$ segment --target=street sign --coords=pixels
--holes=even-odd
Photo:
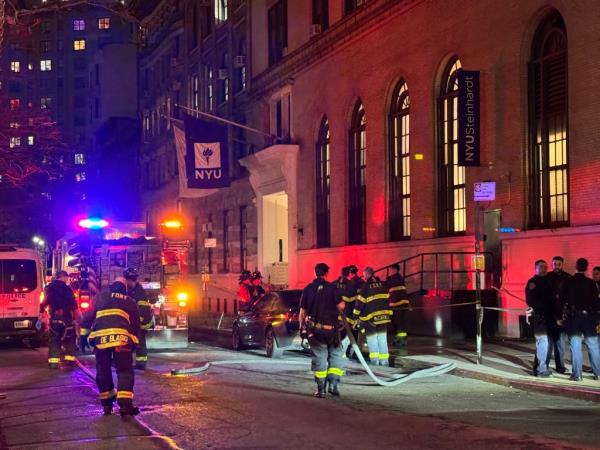
[[[474,255],[471,262],[472,266],[473,269],[483,271],[485,270],[485,255]]]
[[[491,201],[495,200],[495,194],[496,182],[478,182],[474,184],[474,201],[478,202],[479,201]]]
[[[217,239],[215,238],[206,238],[204,241],[204,248],[216,248],[217,246]]]

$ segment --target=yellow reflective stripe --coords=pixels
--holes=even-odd
[[[105,400],[114,397],[116,394],[116,392],[113,388],[113,390],[101,392],[99,393],[99,397],[101,400]]]
[[[387,353],[380,353],[379,355],[379,359],[389,359],[389,356],[391,356]]]
[[[342,300],[347,303],[354,301],[354,298],[352,297],[342,296]]]
[[[133,340],[134,343],[139,343],[138,338],[125,329],[119,328],[107,328],[109,329],[98,330],[93,332],[89,335],[89,339],[92,339],[98,337],[106,336],[114,334],[119,334],[126,335]],[[102,347],[97,346],[101,349]]]
[[[355,300],[361,302],[366,302],[366,299],[360,295],[359,295],[355,297]]]
[[[338,368],[329,368],[327,372],[328,376],[330,374],[334,375],[343,376],[345,372],[342,370]]]
[[[124,318],[129,322],[130,321],[129,314],[123,310],[121,309],[116,308],[112,309],[108,309],[99,311],[96,314],[96,319],[103,317],[114,315],[120,316]]]
[[[139,306],[145,306],[149,307],[151,306],[150,302],[141,300],[142,301],[138,301],[137,304]]]
[[[91,330],[86,328],[80,328],[80,336],[85,336],[89,335]]]
[[[369,353],[369,359],[379,358],[379,353],[377,352],[373,352]]]
[[[117,399],[124,399],[122,398],[129,399],[133,399],[134,395],[134,393],[130,391],[118,391],[117,394]]]
[[[65,355],[64,358],[65,361],[75,361],[75,356],[67,355]]]
[[[147,324],[142,324],[141,327],[143,330],[147,330],[151,328],[152,326],[152,322],[151,322]]]
[[[371,319],[376,316],[382,315],[386,315],[391,316],[394,312],[390,310],[380,310],[369,314],[365,316],[359,316],[360,320],[365,321],[367,321]]]
[[[59,358],[51,357],[53,358],[48,358],[48,363],[60,363],[60,358]]]
[[[327,370],[323,370],[325,371],[316,371],[314,372],[314,376],[319,379],[322,379],[327,377]]]
[[[407,337],[407,332],[400,332],[396,333],[396,336],[399,337]]]
[[[406,287],[404,286],[393,286],[395,287],[391,287],[389,290],[390,293],[393,292],[404,290],[406,290]]]
[[[403,299],[396,302],[390,302],[389,306],[392,307],[400,306],[405,305],[410,305],[410,301],[406,299]]]
[[[361,311],[357,309],[354,309],[353,311],[353,315],[357,316],[359,315]]]
[[[146,356],[136,356],[136,361],[147,361],[148,359],[148,357]]]
[[[370,296],[363,300],[366,304],[367,303],[380,299],[389,299],[389,293],[384,293],[386,294],[377,294]]]

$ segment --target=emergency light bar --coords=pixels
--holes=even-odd
[[[79,221],[78,224],[80,227],[93,230],[102,229],[108,226],[109,222],[103,219],[99,218],[87,218]]]

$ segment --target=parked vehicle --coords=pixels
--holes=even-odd
[[[266,294],[259,298],[248,310],[239,312],[232,325],[232,346],[235,351],[250,347],[264,347],[268,358],[278,358],[282,356],[284,350],[299,350],[307,348],[307,344],[303,344],[299,334],[299,324],[298,320],[300,305],[301,290],[286,290],[282,291],[274,291]]]

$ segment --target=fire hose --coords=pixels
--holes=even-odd
[[[442,375],[451,371],[456,368],[456,363],[447,363],[423,369],[420,369],[407,374],[392,374],[387,381],[379,377],[384,374],[375,374],[371,369],[365,360],[355,339],[351,329],[344,315],[342,322],[348,337],[361,365],[369,376],[376,384],[386,387],[393,387],[414,379],[423,378]],[[306,365],[305,361],[282,361],[258,359],[252,360],[225,360],[221,361],[207,362],[200,366],[195,367],[171,370],[171,375],[191,375],[205,372],[212,366],[236,365],[255,364],[266,364],[264,363],[291,365]]]

